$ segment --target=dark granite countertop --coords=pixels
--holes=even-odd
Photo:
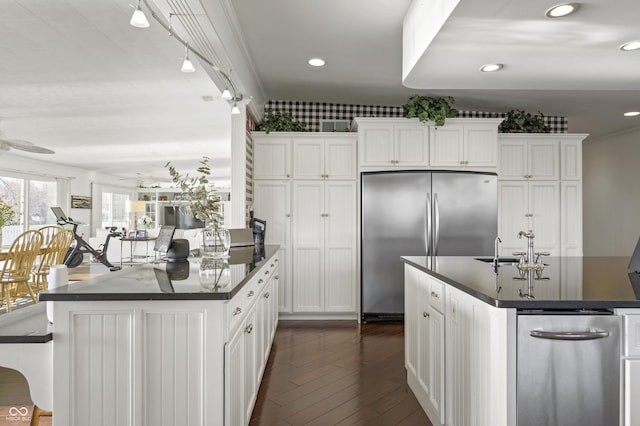
[[[407,264],[411,265],[493,306],[507,308],[530,309],[587,309],[640,308],[640,274],[627,269],[629,257],[547,257],[543,259],[546,266],[539,275],[534,272],[521,275],[515,264],[502,264],[495,273],[492,263],[480,261],[473,257],[442,256],[433,258],[421,256],[406,256],[401,259]]]
[[[45,303],[39,303],[37,304],[28,306],[17,309],[11,312],[0,315],[0,344],[9,343],[45,343],[52,340],[53,336],[53,326],[47,320]],[[0,345],[0,352],[2,347]]]
[[[39,301],[72,301],[139,300],[228,300],[238,293],[260,267],[277,252],[279,245],[265,245],[254,250],[254,246],[231,249],[230,256],[225,262],[221,260],[204,260],[200,258],[189,258],[189,262],[179,263],[149,263],[109,273],[87,280],[56,288],[39,294]],[[200,269],[208,265],[208,278],[204,277]]]

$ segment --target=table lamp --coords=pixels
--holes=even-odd
[[[144,213],[146,210],[146,201],[128,200],[127,205],[128,211],[133,213],[133,225],[130,229],[137,230],[138,216],[137,218],[138,213]]]

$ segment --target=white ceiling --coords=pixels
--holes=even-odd
[[[571,18],[549,20],[543,12],[555,2],[547,0],[462,0],[407,79],[402,85],[402,23],[411,0],[334,0],[312,1],[288,0],[155,0],[165,13],[169,4],[190,5],[200,21],[217,27],[204,32],[229,43],[211,42],[214,53],[235,62],[226,64],[237,86],[259,103],[269,99],[401,106],[413,93],[456,96],[456,108],[500,112],[515,108],[569,117],[570,132],[602,136],[640,126],[640,118],[622,118],[622,112],[640,109],[640,51],[622,53],[617,47],[627,40],[640,39],[640,3],[636,0],[587,0]],[[52,156],[11,151],[17,155],[81,167],[118,176],[166,176],[165,161],[193,169],[201,155],[212,156],[215,173],[223,180],[229,175],[230,107],[200,63],[195,74],[179,72],[185,49],[148,15],[152,27],[143,30],[128,26],[134,0],[0,0],[0,128],[7,138],[23,139],[56,151]],[[505,63],[504,71],[492,74],[480,73],[478,67],[489,62]],[[312,68],[305,62],[315,55],[328,61],[324,68]],[[220,28],[220,10],[225,11],[229,27]],[[427,6],[437,0],[422,0]]]

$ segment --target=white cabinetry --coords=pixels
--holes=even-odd
[[[254,211],[255,217],[267,221],[267,228],[264,235],[267,244],[276,244],[280,246],[279,250],[280,274],[278,295],[279,295],[278,307],[280,312],[291,312],[293,308],[293,293],[291,277],[292,273],[291,216],[291,181],[277,181],[265,180],[254,182]]]
[[[462,426],[472,425],[483,426],[505,426],[515,423],[515,350],[507,345],[509,341],[516,342],[509,333],[510,324],[515,325],[515,310],[493,307],[432,277],[410,265],[405,265],[405,363],[408,383],[433,425]]]
[[[443,313],[435,308],[441,305],[438,301],[444,297],[441,284],[412,267],[405,266],[405,306],[407,306],[405,320],[405,363],[408,374],[408,383],[423,408],[430,418],[437,419],[442,425],[444,422],[444,381],[445,365],[444,317]]]
[[[623,403],[623,426],[634,426],[640,424],[640,406],[638,402],[640,399],[640,312],[635,310],[624,313],[624,321],[623,323],[625,340],[623,343],[623,378],[622,376],[624,398]]]
[[[294,312],[355,312],[356,210],[356,184],[352,181],[295,181],[293,190],[294,218],[293,238],[294,256],[293,278],[294,286]]]
[[[526,240],[518,239],[517,236],[520,231],[532,230],[535,235],[535,246],[536,250],[549,252],[553,255],[560,255],[560,189],[559,182],[549,181],[498,181],[498,203],[500,207],[499,222],[499,234],[502,240],[502,251],[504,255],[510,255],[515,251],[526,251]]]
[[[495,168],[497,164],[497,125],[501,120],[491,120],[449,119],[444,126],[438,127],[434,126],[430,127],[429,141],[430,145],[430,165],[438,167],[486,167]],[[458,124],[463,120],[465,124]]]
[[[582,140],[588,135],[580,134],[499,134],[499,234],[503,242],[501,250],[501,255],[510,255],[514,251],[524,251],[527,243],[517,239],[518,231],[534,230],[535,238],[535,249],[542,251],[547,251],[556,256],[581,256],[583,243],[582,230]]]
[[[319,138],[298,138],[293,141],[293,179],[329,179],[333,180],[348,179],[354,180],[356,176],[356,143],[353,136],[347,135],[343,137]]]
[[[357,174],[356,133],[269,133],[254,132],[253,137],[255,145],[254,217],[267,220],[265,239],[268,244],[280,244],[280,293],[279,312],[289,314],[330,313],[356,315],[356,215],[357,195],[355,182]],[[258,163],[267,162],[274,157],[289,162],[267,172],[258,173]],[[272,176],[286,176],[286,170],[293,170],[290,178],[279,179]],[[260,153],[266,153],[267,160],[257,158]],[[282,149],[286,144],[289,154]]]
[[[428,126],[416,120],[398,119],[377,119],[357,118],[359,149],[359,166],[364,167],[372,166],[381,167],[413,167],[428,166],[429,162],[428,155]]]
[[[254,136],[254,179],[277,179],[279,180],[291,178],[291,171],[292,167],[291,160],[291,149],[292,141],[291,136],[280,134],[275,134],[269,138],[262,138],[257,135]]]

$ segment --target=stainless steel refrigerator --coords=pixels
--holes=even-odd
[[[363,321],[395,320],[403,318],[404,306],[404,288],[403,265],[399,256],[468,255],[478,256],[493,255],[495,239],[497,235],[497,175],[492,173],[424,171],[402,171],[398,172],[367,172],[361,174],[361,313]]]

